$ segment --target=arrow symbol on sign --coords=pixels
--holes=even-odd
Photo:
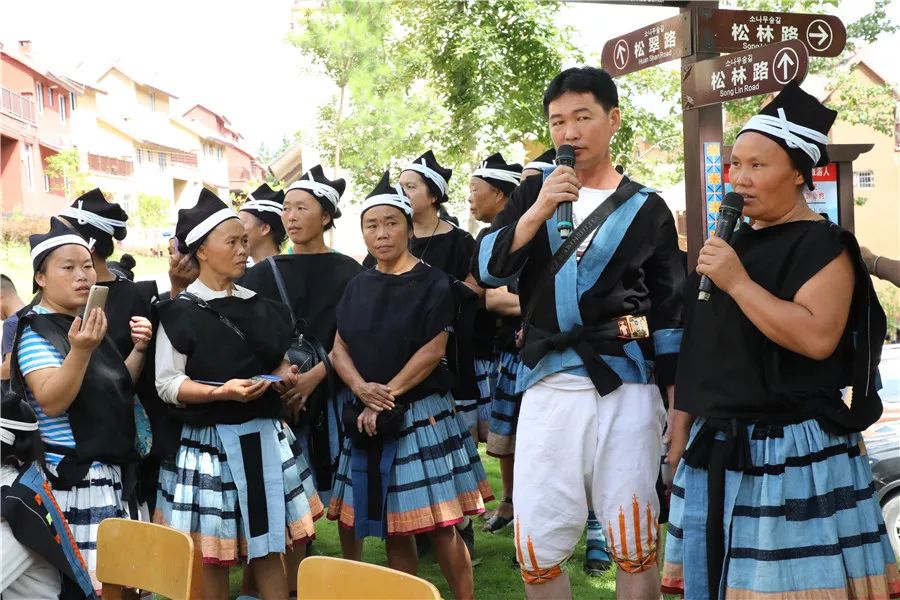
[[[619,45],[616,49],[616,61],[620,63],[622,62],[624,57],[625,47],[621,45]]]
[[[818,32],[814,33],[809,33],[807,37],[814,38],[818,38],[817,46],[821,47],[824,46],[829,37],[829,33],[824,30],[820,24],[818,27]]]
[[[783,69],[783,79],[786,80],[789,78],[788,69],[795,64],[794,60],[791,58],[787,52],[783,52],[782,56],[777,65],[777,67]]]

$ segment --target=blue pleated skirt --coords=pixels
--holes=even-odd
[[[875,492],[863,440],[860,435],[830,435],[813,419],[798,424],[757,431],[748,426],[752,467],[742,472],[728,470],[725,477],[724,512],[725,559],[719,597],[760,598],[886,598],[900,596],[900,579]],[[709,598],[706,555],[707,471],[687,466],[683,460],[676,473],[671,501],[663,578],[663,591],[700,599]],[[703,422],[700,418],[691,431],[690,446]]]
[[[406,535],[429,531],[458,523],[467,515],[481,514],[484,510],[484,502],[494,499],[476,448],[467,429],[461,426],[454,413],[452,397],[448,394],[435,394],[412,403],[404,415],[404,426],[397,441],[398,446],[387,489],[386,512],[387,535]],[[344,441],[327,517],[339,521],[341,525],[352,529],[354,522],[351,452],[357,452],[349,438]]]
[[[522,394],[515,392],[518,378],[522,369],[522,364],[518,354],[507,352],[501,352],[499,357],[498,380],[493,393],[489,434],[487,444],[487,453],[492,456],[499,457],[504,457],[513,455],[515,451],[516,431]]]
[[[175,460],[161,465],[154,521],[192,535],[201,552],[204,564],[233,565],[249,558],[244,523],[246,509],[240,505],[238,487],[223,444],[215,426],[196,427],[183,425],[180,444]],[[315,536],[314,520],[323,514],[324,508],[316,492],[312,472],[303,455],[295,451],[295,437],[290,428],[280,421],[275,421],[277,451],[281,459],[282,485],[276,489],[266,489],[266,493],[279,496],[272,501],[283,501],[285,506],[285,547],[270,550],[281,553],[295,543],[306,543]]]

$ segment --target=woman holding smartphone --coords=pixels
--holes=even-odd
[[[131,321],[132,350],[125,361],[107,333],[107,320],[102,306],[98,306],[82,317],[81,313],[97,280],[89,243],[57,219],[52,218],[49,233],[30,236],[35,291],[41,290],[41,299],[19,322],[11,376],[13,390],[22,392],[37,416],[41,438],[45,445],[44,466],[56,500],[69,523],[73,536],[90,572],[95,590],[101,588],[95,577],[97,525],[106,517],[129,517],[126,501],[131,496],[133,477],[123,477],[122,466],[134,462],[137,457],[135,447],[134,383],[140,372],[152,331],[149,320],[139,318]]]
[[[306,544],[314,535],[314,520],[324,512],[305,459],[293,451],[294,433],[278,418],[282,402],[265,375],[276,372],[287,375],[287,364],[283,359],[290,342],[291,326],[286,307],[233,283],[245,273],[248,237],[237,214],[204,188],[195,207],[179,211],[176,233],[180,252],[190,254],[199,266],[199,277],[178,296],[160,304],[156,354],[156,386],[159,394],[183,423],[176,457],[161,466],[155,521],[193,535],[202,552],[204,596],[208,598],[227,598],[229,590],[228,566],[248,561],[264,598],[286,600],[289,591],[280,555],[296,544]]]

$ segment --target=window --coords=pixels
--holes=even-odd
[[[33,145],[24,142],[23,146],[22,157],[21,157],[26,190],[29,191],[34,191],[33,151]]]
[[[37,82],[36,85],[35,96],[38,114],[42,114],[44,105],[44,96],[43,85],[41,82]]]
[[[45,174],[43,175],[44,187],[44,191],[46,192],[50,192],[51,190],[51,186],[50,179],[49,175]]]
[[[223,158],[223,152],[222,147],[217,147],[216,152],[218,162],[219,160],[220,162]]]
[[[76,110],[77,106],[76,100],[76,96],[74,92],[69,92],[70,102],[70,107],[72,111]]]
[[[137,149],[136,150],[136,162],[138,165],[142,164],[142,152],[140,148],[139,148]]]
[[[161,171],[165,170],[165,169],[167,165],[167,157],[166,153],[162,152],[158,152],[158,160],[159,166]]]
[[[53,94],[51,89],[47,89],[47,101],[48,107],[52,109],[53,107]]]
[[[67,113],[67,108],[64,95],[59,93],[58,97],[59,103],[59,107],[60,121],[64,124],[67,119],[66,111]]]
[[[155,94],[151,92],[149,95],[149,108],[151,111],[155,111],[155,105],[156,107],[155,100]]]
[[[153,151],[148,150],[146,151],[147,155],[147,161],[148,163],[152,163],[154,159],[153,152]]]
[[[875,180],[874,171],[870,170],[853,172],[853,184],[855,188],[875,188]]]

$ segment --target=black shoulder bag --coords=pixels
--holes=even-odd
[[[337,403],[335,373],[324,345],[316,338],[303,332],[307,324],[304,319],[297,319],[291,304],[283,277],[273,256],[267,259],[281,300],[288,309],[293,329],[291,344],[287,351],[287,358],[290,363],[298,367],[300,373],[306,373],[322,362],[326,371],[326,385],[324,389],[320,386],[307,399],[305,410],[301,411],[298,425],[305,422],[309,427],[309,438],[312,467],[316,475],[318,489],[325,490],[331,489],[331,472],[337,467],[331,464],[329,444],[329,431],[327,419],[327,404],[330,398],[337,421],[340,421]]]

